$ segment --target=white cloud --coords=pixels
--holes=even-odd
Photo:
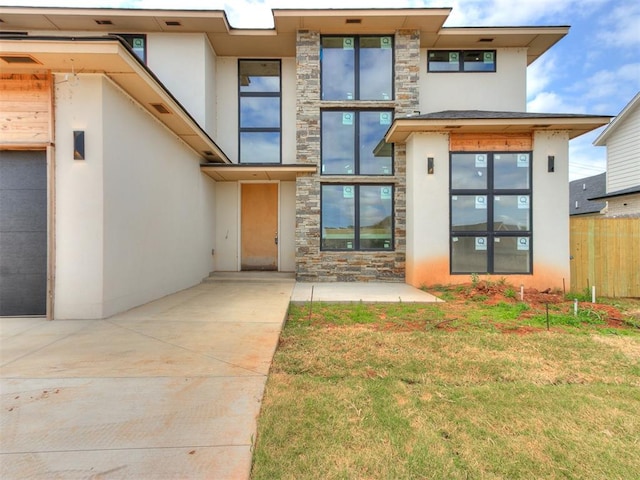
[[[553,53],[548,53],[539,59],[527,68],[527,97],[530,98],[534,97],[543,92],[553,81],[558,75],[558,64],[556,55]]]
[[[611,11],[600,23],[601,27],[597,36],[598,39],[608,45],[618,47],[631,48],[640,46],[640,4],[635,0],[619,0],[616,5]]]
[[[585,106],[581,105],[577,105],[567,101],[566,97],[562,97],[554,92],[543,92],[545,91],[539,93],[531,100],[527,104],[527,111],[539,113],[585,113]]]

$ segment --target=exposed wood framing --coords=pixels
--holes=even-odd
[[[52,77],[50,73],[0,73],[0,149],[26,149],[45,148],[52,143],[52,111]]]
[[[528,133],[498,134],[455,133],[450,133],[450,151],[529,151],[533,149],[532,135]]]

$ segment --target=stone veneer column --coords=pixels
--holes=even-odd
[[[406,249],[406,147],[402,144],[394,147],[394,176],[383,179],[395,184],[394,221],[395,249],[390,252],[329,252],[320,250],[320,173],[298,175],[296,193],[296,272],[298,280],[309,281],[404,281]],[[297,86],[296,116],[297,134],[297,162],[310,163],[320,166],[320,111],[322,103],[320,99],[320,33],[301,30],[297,32],[296,64]],[[395,39],[395,116],[404,116],[418,110],[419,100],[418,84],[420,69],[420,59],[419,32],[411,30],[396,32]],[[351,177],[347,181],[367,183],[367,177]],[[381,182],[380,177],[369,177],[370,181]],[[375,103],[367,102],[367,107],[378,108]],[[381,108],[388,108],[388,102],[382,102]],[[350,102],[347,108],[354,108],[354,102]]]

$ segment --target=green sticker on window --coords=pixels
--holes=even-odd
[[[354,198],[354,187],[352,186],[344,186],[343,189],[343,198]]]
[[[383,48],[391,48],[392,44],[391,37],[381,37],[380,40],[380,47]]]
[[[382,200],[386,200],[391,199],[392,195],[391,192],[392,190],[390,186],[385,186],[380,188],[380,197]]]
[[[528,251],[529,249],[529,238],[527,237],[518,237],[517,240],[517,250],[522,251]]]
[[[347,38],[343,38],[343,49],[351,50],[354,49],[354,38],[350,37],[345,37]]]
[[[484,52],[483,59],[485,64],[490,64],[494,63],[494,53],[492,52]]]
[[[487,241],[486,237],[475,237],[475,250],[481,250],[479,251],[487,250]]]
[[[459,52],[449,52],[449,63],[459,63]]]
[[[381,112],[379,117],[380,119],[379,121],[380,125],[390,125],[391,123],[391,113],[389,112]]]
[[[344,125],[353,125],[354,118],[354,114],[350,112],[345,112],[344,114],[343,112],[342,123]]]
[[[133,41],[133,47],[136,48],[143,48],[144,46],[144,39],[142,38],[134,38]]]
[[[519,154],[517,157],[517,167],[524,168],[529,166],[529,155],[527,154]]]

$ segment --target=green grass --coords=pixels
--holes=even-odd
[[[563,329],[546,332],[546,322],[526,304],[503,302],[491,306],[471,300],[453,304],[333,305],[314,304],[310,315],[309,305],[291,306],[289,319],[285,325],[266,388],[254,452],[252,479],[498,479],[529,478],[562,479],[635,479],[640,471],[640,333],[632,327],[615,330],[626,335],[613,335],[604,330],[595,313],[565,319],[559,305],[553,313]],[[516,329],[524,322],[537,329],[532,333]]]

